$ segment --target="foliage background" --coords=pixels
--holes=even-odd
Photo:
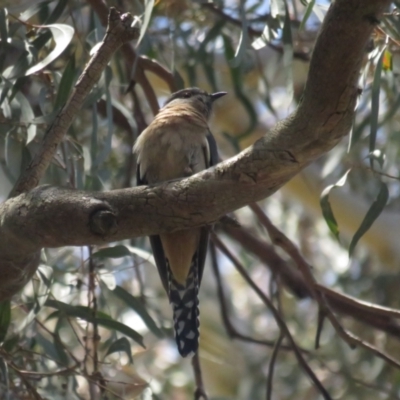
[[[217,104],[212,125],[223,159],[230,157],[262,136],[269,128],[292,111],[301,98],[313,45],[329,3],[325,1],[230,1],[202,4],[182,0],[144,1],[127,2],[118,1],[107,4],[143,17],[148,23],[136,53],[156,60],[143,75],[137,74],[138,62],[127,72],[125,55],[118,51],[73,124],[48,171],[44,183],[88,190],[109,190],[135,185],[134,160],[130,151],[136,137],[152,119],[156,106],[151,100],[153,90],[161,105],[172,89],[196,85],[209,91],[226,90],[230,94]],[[95,398],[190,399],[195,386],[190,361],[179,358],[172,337],[170,308],[153,264],[147,240],[142,238],[102,248],[77,248],[45,249],[40,269],[30,284],[11,302],[11,318],[3,309],[1,327],[9,326],[0,350],[0,399],[82,399]],[[351,136],[287,184],[282,190],[259,204],[266,214],[300,249],[320,284],[363,300],[398,309],[399,223],[399,106],[398,57],[399,21],[394,2],[365,51],[365,62],[360,78],[360,99]],[[20,172],[29,161],[51,121],[68,96],[96,44],[104,35],[99,1],[1,2],[0,23],[1,45],[0,195],[5,199]],[[201,341],[200,358],[205,387],[212,399],[261,399],[266,397],[267,377],[271,377],[271,356],[280,331],[265,305],[238,274],[230,259],[218,252],[215,257],[223,280],[227,314],[242,338],[230,339],[223,320],[210,256],[201,291]],[[216,226],[217,233],[262,290],[272,298],[300,347],[307,350],[306,359],[332,397],[349,399],[400,398],[400,371],[365,349],[350,349],[325,322],[319,350],[314,350],[318,308],[308,297],[289,290],[262,260],[246,248],[222,226]],[[273,399],[316,399],[320,397],[290,350],[281,347],[273,367]],[[398,355],[398,334],[365,326],[350,316],[341,318],[342,325],[389,354]],[[270,240],[253,209],[245,208],[234,213],[245,231],[262,240],[268,252]],[[323,217],[319,198],[324,189],[338,182],[350,168],[345,185],[331,190],[322,202],[326,221]],[[354,236],[360,226],[371,223],[380,215],[355,248]],[[295,263],[280,249],[276,250],[291,268]],[[336,219],[329,213],[328,198]]]

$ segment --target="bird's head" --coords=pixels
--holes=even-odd
[[[176,92],[171,95],[167,100],[164,106],[171,105],[176,105],[180,104],[185,105],[190,105],[203,114],[207,119],[211,112],[214,101],[223,96],[227,94],[226,92],[219,92],[210,94],[198,88],[188,88]]]

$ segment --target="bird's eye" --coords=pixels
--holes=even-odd
[[[187,92],[183,94],[183,97],[186,98],[190,98],[191,97],[191,93],[189,92]]]

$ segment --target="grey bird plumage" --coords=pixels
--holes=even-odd
[[[218,161],[216,144],[207,124],[214,101],[227,93],[223,92],[211,94],[197,88],[188,88],[172,94],[153,121],[141,134],[134,145],[134,152],[137,156],[137,185],[152,184],[189,176],[215,165]],[[198,292],[203,272],[208,243],[208,227],[203,227],[183,231],[151,236],[150,241],[159,273],[173,309],[175,337],[180,354],[184,357],[197,351],[199,338],[199,327]]]

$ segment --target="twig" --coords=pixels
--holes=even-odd
[[[298,270],[294,268],[279,256],[271,245],[255,236],[243,227],[239,229],[223,225],[223,231],[230,237],[240,243],[242,247],[260,259],[272,272],[280,277],[282,283],[293,293],[299,298],[311,297],[311,293],[307,284]],[[388,333],[398,338],[400,337],[400,327],[396,319],[399,319],[400,312],[397,310],[379,306],[371,303],[365,302],[317,284],[316,289],[319,291],[323,291],[330,305],[341,314],[349,316],[363,323]]]
[[[283,320],[271,301],[253,281],[247,273],[245,269],[241,264],[225,245],[220,240],[213,232],[212,234],[212,239],[219,249],[228,257],[245,280],[269,309],[273,315],[281,331],[288,340],[292,347],[298,361],[300,365],[326,400],[331,400],[331,397],[322,384],[318,379],[303,357],[286,324]]]
[[[140,64],[143,69],[151,72],[156,75],[160,78],[165,82],[166,82],[168,86],[171,93],[177,91],[178,89],[175,82],[173,74],[166,68],[155,60],[149,58],[145,56],[140,56]]]
[[[88,289],[88,306],[91,310],[93,318],[92,327],[93,325],[92,341],[93,350],[92,348],[93,357],[93,371],[95,374],[98,370],[98,345],[100,338],[98,331],[98,325],[96,320],[97,308],[96,285],[96,277],[95,264],[92,255],[92,246],[89,246],[89,261],[88,259],[89,267],[89,271],[88,278],[89,282]]]
[[[324,296],[316,290],[316,281],[311,271],[310,266],[302,256],[299,250],[294,244],[284,233],[274,226],[270,220],[260,207],[255,203],[248,205],[258,218],[260,222],[266,229],[272,242],[283,249],[294,261],[304,278],[314,299],[318,302],[320,308],[318,328],[317,330],[315,347],[318,349],[319,345],[320,329],[322,329],[322,324],[325,315],[329,318],[339,334],[343,334],[343,339],[347,341],[350,346],[354,348],[354,343],[343,333],[344,329],[340,324],[331,310],[326,301]]]
[[[42,396],[38,393],[36,389],[29,381],[24,374],[20,372],[18,368],[13,362],[8,360],[7,363],[9,367],[11,367],[20,378],[23,383],[34,400],[44,400]]]
[[[329,320],[335,329],[339,336],[353,348],[360,346],[370,351],[377,356],[381,358],[396,368],[400,368],[400,362],[394,358],[348,331],[342,326],[332,311],[324,295],[317,288],[317,284],[311,272],[310,267],[304,259],[295,245],[279,229],[274,226],[266,215],[259,206],[253,203],[250,207],[258,217],[263,226],[267,229],[269,235],[272,241],[280,247],[291,257],[298,267],[307,283],[314,298],[318,303],[321,311]],[[319,331],[322,327],[322,323],[318,323],[319,327],[317,333],[317,340],[319,336]],[[323,316],[318,317],[323,319]]]
[[[284,337],[283,333],[281,332],[280,336],[279,336],[272,353],[268,369],[267,384],[266,396],[266,400],[271,400],[272,393],[273,379],[274,368],[277,357],[282,341]]]
[[[276,341],[255,339],[255,338],[241,334],[233,325],[229,317],[229,313],[225,298],[223,283],[221,278],[217,260],[215,245],[212,241],[210,247],[211,258],[211,262],[213,270],[217,285],[217,294],[219,302],[221,309],[221,317],[228,335],[232,339],[236,339],[247,342],[266,346],[270,347],[274,347],[276,345]],[[281,347],[282,350],[291,351],[293,350],[291,346],[283,345]],[[310,353],[305,349],[299,349],[304,353]]]
[[[80,110],[86,97],[100,77],[102,72],[115,52],[122,44],[139,37],[139,31],[138,27],[132,25],[134,21],[133,17],[129,14],[121,14],[114,8],[110,8],[107,31],[102,43],[87,65],[77,82],[72,93],[66,103],[63,107],[46,133],[39,150],[17,181],[11,193],[11,197],[30,190],[37,186],[39,182],[53,158],[58,146],[67,132],[73,120]]]
[[[207,400],[209,399],[207,394],[206,393],[204,386],[199,358],[198,351],[194,354],[194,355],[192,359],[192,366],[193,368],[196,385],[196,389],[194,393],[194,399],[197,400]]]

